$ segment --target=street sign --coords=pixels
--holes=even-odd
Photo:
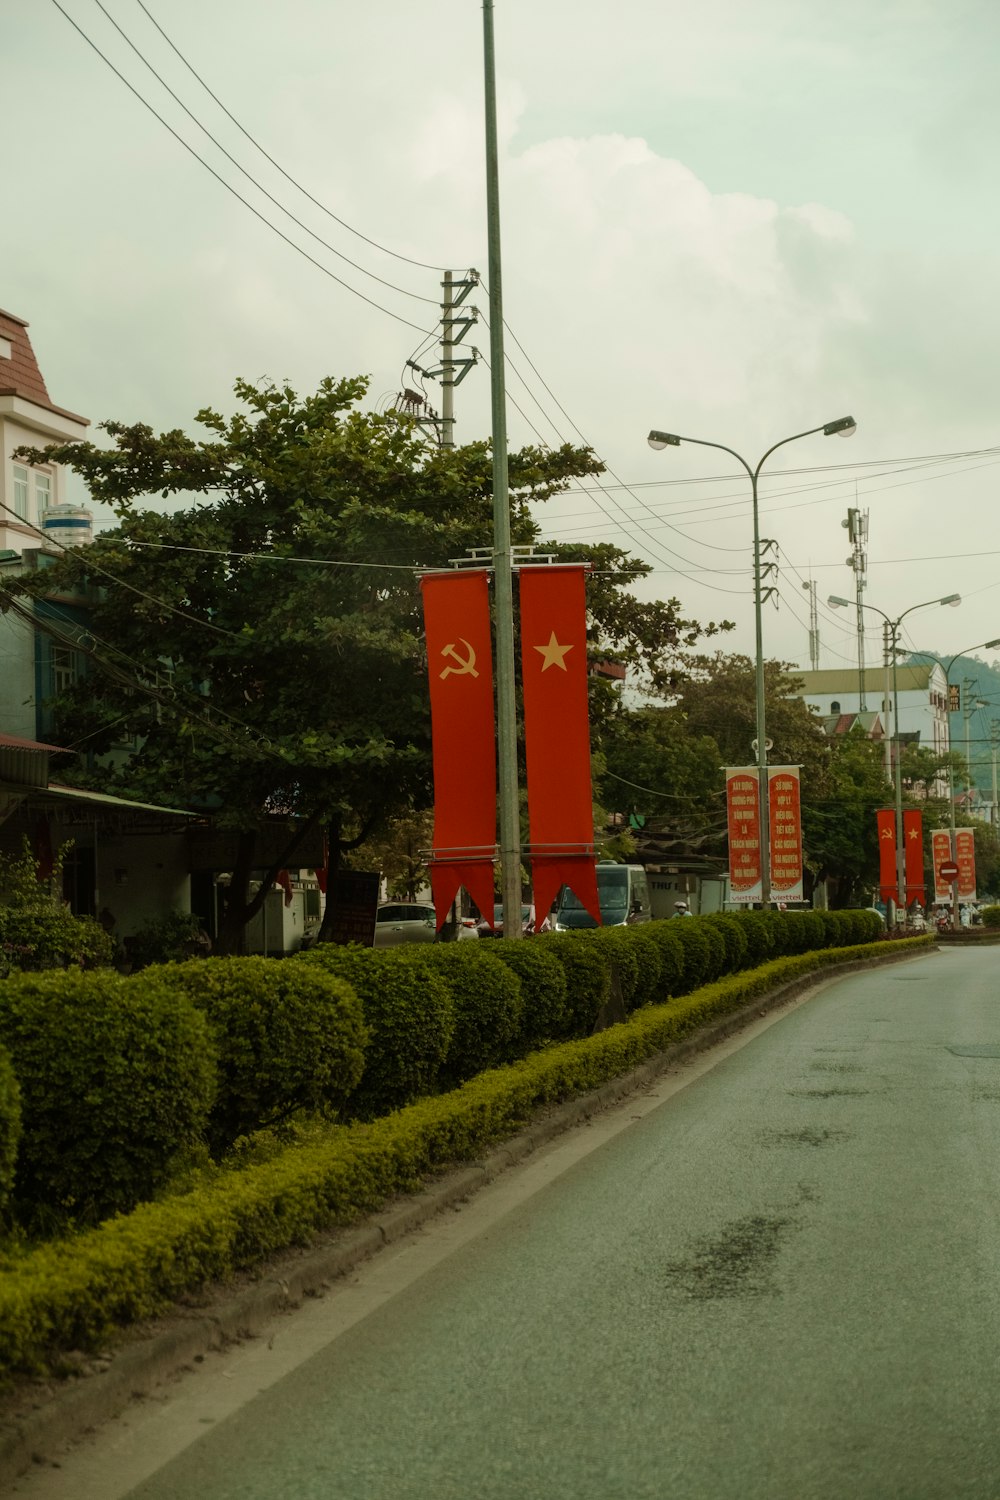
[[[951,860],[943,863],[939,866],[939,875],[945,880],[951,882],[955,881],[959,875],[959,865]]]

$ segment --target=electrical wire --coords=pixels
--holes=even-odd
[[[252,204],[202,157],[164,118],[118,69],[76,21],[65,10],[59,0],[51,0],[54,6],[136,98],[169,132],[221,185],[288,245],[325,275],[360,299],[396,321],[422,334],[424,330],[414,323],[380,304],[338,276],[287,235]]]
[[[291,185],[331,219],[350,233],[385,254],[415,267],[443,273],[448,268],[418,261],[393,250],[366,235],[335,214],[283,168],[231,112],[158,23],[142,0],[135,1],[167,44],[186,68],[235,126],[254,147]]]
[[[384,286],[405,296],[437,306],[437,300],[410,291],[380,277],[341,252],[311,229],[295,215],[237,160],[178,95],[109,12],[101,0],[94,0],[95,4],[133,52],[194,124],[248,181],[295,224],[319,244],[357,271]]]

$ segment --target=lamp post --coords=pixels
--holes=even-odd
[[[906,907],[905,896],[905,852],[903,844],[902,822],[901,744],[899,734],[899,718],[897,665],[899,629],[903,620],[912,612],[934,605],[955,607],[961,603],[960,594],[952,594],[942,598],[923,602],[910,607],[894,619],[875,606],[863,602],[861,607],[879,615],[888,627],[888,644],[891,652],[893,708],[893,738],[895,742],[894,770],[896,883],[896,909],[902,908],[905,922]],[[832,594],[827,601],[833,607],[850,607],[850,601]]]
[[[770,904],[770,860],[767,775],[767,744],[765,733],[764,661],[763,655],[761,569],[758,496],[758,479],[765,462],[778,448],[798,439],[819,433],[849,437],[857,430],[853,417],[848,416],[788,437],[772,445],[753,468],[736,450],[720,443],[685,437],[657,430],[650,430],[647,440],[651,448],[657,451],[687,443],[710,447],[731,454],[746,471],[751,481],[753,524],[753,555],[755,628],[756,747],[760,825],[760,856],[762,905],[766,910]]]

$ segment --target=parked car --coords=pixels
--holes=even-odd
[[[408,902],[388,902],[379,906],[376,912],[374,943],[375,948],[386,947],[408,942],[432,942],[437,940],[435,908],[432,903]],[[460,918],[457,940],[479,939],[475,918]]]
[[[486,918],[481,918],[477,924],[478,934],[481,938],[502,936],[504,927],[503,904],[495,904],[493,912],[493,918],[494,924],[492,928]],[[521,905],[521,913],[522,933],[526,936],[532,935],[535,930],[535,906],[529,903]]]
[[[436,919],[434,906],[430,903],[395,902],[381,904],[376,911],[374,943],[375,948],[393,946],[408,942],[434,942],[436,935]]]

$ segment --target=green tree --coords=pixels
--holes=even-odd
[[[430,806],[429,718],[417,568],[437,565],[489,540],[492,527],[491,460],[485,441],[452,450],[429,449],[405,420],[359,410],[367,384],[359,378],[323,381],[315,395],[301,398],[288,387],[237,382],[238,414],[197,413],[208,438],[107,421],[110,449],[82,443],[25,451],[30,460],[66,463],[85,479],[94,498],[113,507],[119,525],[88,548],[66,554],[51,568],[7,585],[7,595],[90,589],[87,629],[48,624],[91,658],[93,672],[59,701],[60,733],[98,753],[129,737],[139,746],[125,762],[95,770],[94,781],[109,791],[203,810],[238,838],[219,947],[239,952],[245,924],[258,910],[280,869],[295,862],[296,842],[286,844],[251,897],[251,873],[262,868],[259,835],[268,816],[296,816],[301,836],[324,824],[333,867],[390,819]],[[666,682],[681,646],[698,638],[700,626],[683,618],[677,601],[639,602],[628,590],[649,568],[606,543],[586,553],[597,564],[589,598],[595,651],[619,650],[654,682]],[[554,451],[526,448],[509,456],[513,542],[534,543],[542,538],[532,507],[602,466],[590,451],[566,446]],[[598,720],[610,709],[603,686],[594,684]],[[186,506],[163,513],[146,502],[154,496]]]

